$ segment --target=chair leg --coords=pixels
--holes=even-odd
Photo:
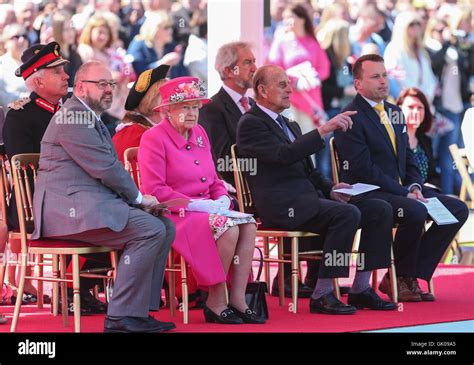
[[[299,256],[298,237],[293,237],[291,241],[292,245],[291,261],[292,271],[292,304],[293,308],[292,312],[295,314],[297,313],[298,305],[298,274]]]
[[[80,332],[80,312],[81,308],[80,297],[80,274],[79,255],[77,254],[72,255],[73,271],[73,288],[74,318],[74,322],[75,332],[78,333]]]
[[[372,273],[372,286],[373,290],[376,290],[377,289],[378,279],[378,274],[377,276],[378,271],[377,270],[373,270]]]
[[[11,326],[11,332],[16,332],[17,325],[20,313],[22,302],[23,295],[24,291],[24,286],[27,267],[27,254],[22,253],[21,256],[21,269],[20,280],[17,295],[17,300],[15,304],[15,307],[14,314]]]
[[[99,287],[100,286],[96,285],[93,288],[93,293],[92,293],[95,298],[98,299],[99,299]],[[105,286],[105,279],[103,280],[104,282],[104,288]]]
[[[56,316],[58,315],[59,295],[59,282],[57,281],[53,281],[53,291],[52,296],[53,294],[52,301],[53,311],[53,315]],[[52,277],[58,279],[59,277],[59,270],[58,255],[53,255],[52,258]]]
[[[67,283],[66,281],[62,281],[60,282],[61,288],[61,295],[62,307],[61,305],[62,315],[63,325],[64,327],[68,327],[68,311],[67,288]],[[60,268],[59,272],[60,276],[61,279],[66,280],[66,256],[62,254],[62,255],[59,256],[59,262]]]
[[[44,302],[43,296],[44,290],[43,291],[44,285],[42,284],[44,284],[43,280],[38,280],[37,283],[37,307],[42,310]],[[37,257],[38,269],[38,276],[43,278],[44,274],[44,266],[43,255],[38,253]]]
[[[279,304],[280,306],[284,306],[285,301],[284,284],[284,263],[280,262],[279,262],[278,266],[279,266],[278,274],[279,292]],[[284,259],[283,252],[283,240],[282,238],[278,238],[278,257],[279,261]]]
[[[338,299],[340,300],[341,296],[340,294],[340,290],[338,280],[339,279],[335,278],[333,280],[334,294],[337,298]]]
[[[264,261],[265,279],[268,290],[270,287],[270,264],[267,260],[269,259],[269,238],[267,237],[263,237],[263,253]]]
[[[434,286],[433,278],[432,280],[431,278],[428,284],[429,288],[429,292],[433,295],[435,295]]]
[[[182,293],[183,315],[183,322],[184,324],[188,324],[188,309],[189,311],[188,294],[187,273],[186,263],[183,257],[181,255],[181,269]]]
[[[389,272],[392,294],[392,299],[394,303],[398,303],[398,295],[397,278],[395,265],[395,261],[393,251],[393,246],[391,249],[391,266]]]
[[[173,318],[176,314],[176,301],[175,303],[176,297],[176,278],[175,273],[174,271],[170,271],[168,277],[168,294],[167,305],[169,306],[171,315]],[[168,265],[170,269],[174,269],[175,265],[174,264],[175,255],[174,254],[174,250],[171,250],[171,251],[168,256]],[[182,293],[183,298],[184,297],[184,293]]]
[[[116,278],[116,277],[118,262],[119,258],[118,257],[118,252],[115,250],[110,253],[111,259],[111,265],[113,269],[113,274],[112,272],[113,278],[114,282]]]

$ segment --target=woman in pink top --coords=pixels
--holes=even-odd
[[[205,99],[205,90],[197,77],[180,77],[169,81],[159,87],[163,102],[154,110],[160,110],[166,117],[157,125],[145,132],[142,137],[138,157],[143,193],[154,195],[160,202],[178,198],[192,199],[186,208],[172,207],[170,217],[176,226],[176,237],[173,246],[184,258],[191,267],[199,285],[209,287],[209,294],[204,311],[206,321],[231,324],[265,322],[249,309],[245,301],[245,292],[255,246],[256,224],[252,216],[237,218],[228,217],[231,207],[231,202],[223,183],[217,176],[212,158],[210,142],[203,128],[197,123],[200,107],[210,99]],[[227,273],[232,263],[233,267],[230,306],[226,305],[225,284]]]
[[[321,48],[316,38],[311,18],[306,8],[301,5],[294,5],[284,10],[283,19],[285,26],[285,31],[276,36],[270,50],[267,62],[281,66],[295,82],[295,89],[290,98],[292,106],[291,117],[299,123],[303,133],[311,132],[324,118],[321,88],[321,82],[329,77],[330,69],[330,63],[325,51]]]

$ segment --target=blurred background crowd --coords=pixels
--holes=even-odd
[[[266,2],[269,10],[264,29],[265,40],[263,59],[257,60],[257,64],[272,63],[280,65],[290,74],[300,75],[310,70],[313,74],[311,78],[302,78],[292,96],[292,118],[299,122],[305,133],[339,112],[356,93],[352,83],[351,66],[359,56],[370,53],[383,55],[390,79],[390,99],[395,102],[403,89],[415,87],[422,91],[433,114],[430,127],[422,130],[433,139],[433,152],[442,191],[449,194],[457,193],[460,185],[448,147],[453,143],[463,146],[461,124],[464,113],[471,105],[470,101],[474,86],[474,21],[472,0],[271,0]],[[22,78],[16,77],[14,72],[21,64],[21,53],[32,44],[56,41],[60,44],[63,56],[69,60],[66,70],[70,77],[69,84],[73,86],[75,72],[82,63],[91,60],[99,60],[109,65],[119,85],[115,91],[114,104],[103,119],[112,135],[125,114],[124,106],[129,88],[139,73],[162,64],[172,65],[169,77],[191,75],[207,81],[207,0],[100,0],[0,1],[0,105],[6,109],[9,103],[29,94]],[[318,168],[329,177],[331,176],[328,152],[317,157]]]

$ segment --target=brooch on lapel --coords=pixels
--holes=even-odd
[[[203,148],[204,146],[204,144],[202,136],[199,136],[196,138],[197,146]]]

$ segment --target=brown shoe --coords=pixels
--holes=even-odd
[[[421,297],[422,301],[427,301],[431,302],[436,300],[435,299],[434,295],[428,292],[423,292],[419,285],[417,278],[406,278],[407,284],[411,290],[412,292],[416,293]]]
[[[421,296],[417,293],[411,290],[410,286],[408,285],[407,278],[401,277],[397,277],[398,293],[398,301],[401,302],[418,302],[422,301],[422,300]]]

